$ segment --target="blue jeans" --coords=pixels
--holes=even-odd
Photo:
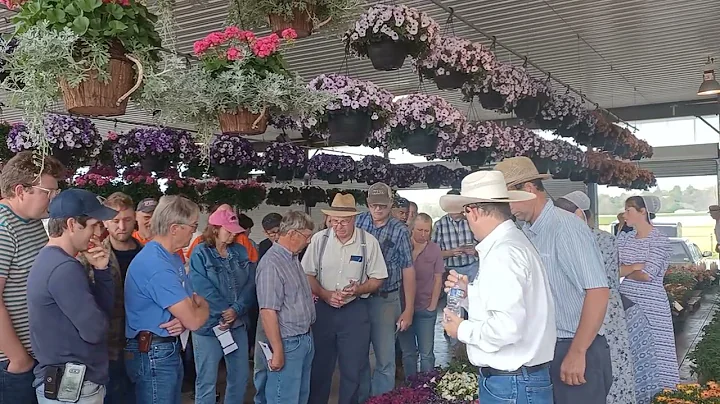
[[[309,398],[311,370],[314,353],[313,339],[311,333],[308,333],[282,339],[284,354],[284,367],[278,371],[268,371],[265,389],[266,393],[265,399],[268,404],[306,404]]]
[[[254,398],[254,404],[265,404],[268,402],[265,398],[265,385],[266,387],[268,369],[267,362],[258,341],[267,342],[263,327],[261,321],[257,321],[257,325],[255,341],[254,357],[253,382],[256,392]]]
[[[99,385],[85,380],[82,387],[79,400],[74,403],[79,404],[103,404],[106,392],[105,386]],[[39,404],[46,404],[63,403],[60,401],[45,398],[44,388],[44,384],[40,384],[36,389],[36,396]]]
[[[181,346],[179,340],[175,342],[168,342],[152,343],[149,353],[140,353],[138,349],[138,342],[134,339],[130,339],[125,349],[125,358],[127,371],[131,382],[135,384],[136,402],[144,404],[177,404],[181,402],[181,392],[183,376],[183,363],[181,355]]]
[[[106,388],[106,394],[104,404],[135,404],[135,400],[134,387],[128,377],[124,359],[122,359],[109,361],[109,382]]]
[[[553,404],[553,387],[550,375],[549,366],[544,368],[530,373],[523,369],[522,374],[510,376],[494,376],[484,377],[481,371],[479,381],[479,401],[483,404]]]
[[[33,385],[35,377],[32,369],[24,373],[14,374],[7,371],[9,360],[0,362],[0,404],[31,403],[36,403],[36,394]]]
[[[418,310],[414,313],[412,326],[407,330],[398,334],[398,338],[402,352],[403,366],[406,377],[416,374],[418,367],[418,355],[420,358],[420,371],[424,372],[432,370],[435,366],[434,345],[434,333],[437,316],[437,311]]]
[[[224,402],[231,403],[243,403],[246,389],[249,371],[248,356],[248,342],[247,331],[245,327],[238,327],[231,330],[231,334],[239,349],[225,356],[222,347],[217,337],[200,335],[196,333],[192,334],[195,363],[197,377],[195,384],[195,404],[216,404],[216,391],[217,377],[220,361],[224,358],[227,370],[227,381]]]
[[[372,296],[367,299],[371,328],[371,341],[375,358],[375,368],[371,379],[369,366],[362,374],[359,393],[360,403],[364,402],[371,396],[381,395],[394,389],[395,385],[396,360],[395,353],[395,339],[396,324],[401,314],[399,291],[389,293],[387,297],[377,296]]]

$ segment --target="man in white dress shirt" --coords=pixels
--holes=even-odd
[[[549,365],[553,358],[556,336],[554,305],[546,273],[540,257],[530,241],[513,223],[509,203],[531,200],[535,195],[522,191],[508,191],[502,173],[495,171],[482,171],[472,173],[463,179],[461,195],[443,195],[440,200],[441,209],[450,212],[463,211],[476,238],[481,241],[477,246],[480,269],[474,282],[468,285],[467,276],[451,271],[446,284],[447,290],[457,284],[466,291],[469,320],[463,320],[446,308],[444,326],[447,333],[466,344],[470,361],[480,368],[480,403],[485,404],[553,404],[553,393]]]

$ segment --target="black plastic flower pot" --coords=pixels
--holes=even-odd
[[[406,135],[404,147],[412,154],[425,156],[433,154],[436,152],[438,140],[437,136],[431,135],[427,129],[417,129],[412,132],[410,132]]]
[[[248,178],[250,170],[242,166],[232,165],[213,165],[213,169],[217,177],[221,180],[231,180],[244,179]]]
[[[571,166],[564,162],[556,162],[552,170],[552,175],[553,179],[568,179],[572,171]]]
[[[549,170],[550,170],[551,160],[545,158],[534,157],[532,160],[535,166],[540,174],[548,174]]]
[[[289,169],[285,168],[282,168],[274,170],[275,180],[278,181],[290,181],[293,179],[295,175],[294,170]]]
[[[428,189],[438,189],[442,187],[442,182],[443,181],[434,179],[428,180],[426,178],[426,182]]]
[[[52,151],[52,156],[66,166],[66,167],[70,165],[72,159],[73,153],[72,151],[64,149],[57,149],[53,148]]]
[[[332,172],[327,174],[327,180],[328,184],[340,184],[343,182],[343,178],[342,180],[339,172]]]
[[[141,161],[141,166],[143,170],[147,172],[151,172],[160,173],[166,171],[170,166],[170,161],[160,158],[153,156],[149,156]]]
[[[572,170],[568,178],[572,181],[585,181],[587,177],[586,171],[582,170]]]
[[[451,70],[449,75],[445,74],[441,75],[435,75],[434,80],[438,89],[441,90],[453,90],[462,88],[463,84],[468,80],[469,76],[466,74]]]
[[[360,146],[370,133],[372,128],[372,120],[370,115],[366,113],[353,110],[348,110],[329,114],[328,121],[328,126],[330,134],[330,139],[334,142],[350,146]]]
[[[532,119],[536,117],[539,111],[540,106],[540,102],[535,98],[526,98],[518,101],[514,109],[514,111],[517,117],[523,119]]]
[[[505,104],[505,100],[503,96],[498,92],[492,89],[487,92],[480,92],[476,94],[481,105],[484,109],[491,110],[498,110],[503,109]]]
[[[487,164],[489,157],[490,152],[482,150],[467,152],[462,152],[457,155],[458,159],[463,166],[476,167],[481,167]]]
[[[294,174],[294,178],[299,179],[304,179],[305,175],[307,172],[306,168],[302,168],[302,169],[295,170]]]
[[[407,56],[407,49],[405,43],[400,41],[396,41],[386,38],[379,42],[370,43],[367,48],[369,57],[375,69],[381,71],[392,71],[400,69],[402,67]]]

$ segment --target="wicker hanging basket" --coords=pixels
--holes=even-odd
[[[246,109],[242,108],[230,113],[221,113],[219,116],[220,127],[223,134],[236,135],[258,135],[263,133],[267,130],[268,121],[265,108],[262,110],[260,114],[255,114]]]
[[[313,21],[315,14],[316,6],[313,4],[307,4],[305,9],[293,9],[293,16],[291,20],[287,20],[285,16],[274,14],[270,14],[268,17],[272,31],[281,36],[282,31],[288,28],[295,29],[298,39],[308,37],[312,34],[313,30],[318,30],[323,26],[330,22],[331,17],[315,26]]]
[[[125,114],[129,96],[140,87],[143,77],[143,68],[139,60],[131,55],[125,54],[125,50],[120,44],[111,46],[110,53],[109,70],[110,79],[107,83],[99,80],[96,71],[91,71],[88,78],[76,87],[71,87],[64,79],[59,82],[62,91],[65,107],[70,113],[87,116],[116,116]],[[135,79],[135,72],[133,68],[134,63],[137,67],[137,79]]]

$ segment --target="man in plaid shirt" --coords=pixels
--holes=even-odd
[[[478,272],[478,262],[477,253],[475,249],[476,241],[467,221],[462,213],[457,213],[448,213],[436,222],[432,233],[431,240],[440,246],[447,270],[454,270],[460,274],[467,275],[472,281]],[[451,190],[447,195],[459,195],[459,191]]]

